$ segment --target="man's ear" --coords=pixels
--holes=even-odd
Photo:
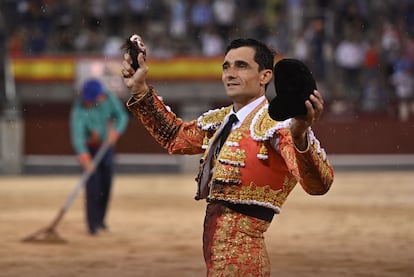
[[[273,71],[270,69],[265,69],[264,71],[263,69],[261,76],[261,81],[263,85],[267,84],[272,80],[273,76]]]

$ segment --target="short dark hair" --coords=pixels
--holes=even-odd
[[[264,43],[255,39],[251,38],[239,38],[232,40],[229,44],[226,49],[225,54],[227,54],[230,50],[242,47],[251,47],[255,50],[255,54],[254,58],[255,62],[257,62],[259,66],[259,70],[268,69],[273,70],[275,53],[276,52],[271,49]]]

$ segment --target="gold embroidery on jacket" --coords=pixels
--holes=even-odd
[[[209,200],[225,200],[237,203],[256,204],[271,208],[277,212],[291,189],[289,184],[292,184],[292,188],[296,184],[296,180],[290,175],[285,177],[284,184],[274,185],[279,188],[284,187],[281,189],[273,189],[268,185],[262,184],[259,186],[253,183],[240,186],[242,182],[240,168],[245,167],[247,155],[244,149],[238,148],[241,140],[246,139],[254,141],[261,141],[262,148],[259,149],[267,156],[267,148],[265,148],[265,142],[271,137],[267,137],[270,129],[275,128],[271,132],[273,137],[278,122],[274,121],[268,116],[267,111],[264,109],[265,105],[261,104],[253,112],[248,115],[240,127],[232,131],[229,136],[218,157],[218,159],[214,166]],[[260,139],[251,136],[252,129],[256,130],[256,135],[261,135]],[[261,112],[261,116],[257,117],[257,112]],[[282,128],[282,125],[277,126]],[[255,124],[253,125],[253,118]]]
[[[297,159],[289,129],[290,120],[279,122],[272,120],[267,112],[267,104],[265,101],[248,115],[239,128],[232,131],[222,149],[213,168],[212,178],[210,184],[210,193],[208,197],[208,201],[215,200],[223,200],[235,203],[248,204],[253,204],[271,208],[277,212],[279,212],[288,195],[301,178],[298,169]],[[263,161],[263,163],[255,161],[252,163],[258,166],[257,170],[262,170],[262,174],[266,174],[270,169],[265,166],[270,155],[270,160],[275,161],[274,155],[281,155],[284,161],[277,166],[285,167],[284,171],[285,177],[280,175],[274,179],[255,185],[254,180],[245,179],[240,175],[244,172],[251,172],[252,168],[246,171],[246,164],[248,157],[247,148],[240,148],[240,142],[246,138],[247,147],[252,147],[257,148],[257,156],[249,157],[249,159],[257,159]],[[231,107],[227,107],[222,109],[206,112],[198,120],[199,127],[210,134],[209,139],[213,138],[217,129],[230,111]],[[269,146],[269,140],[278,135],[280,145],[279,150],[282,151],[278,154],[273,152]],[[329,169],[322,173],[330,176]],[[241,182],[251,182],[246,184]]]
[[[241,183],[240,176],[240,171],[238,167],[236,167],[225,165],[220,163],[216,163],[214,170],[214,174],[213,179],[214,184],[218,183],[219,184],[239,184]]]
[[[231,186],[223,184],[219,184],[215,185],[215,193],[217,193],[214,199],[217,200],[226,200],[238,204],[254,204],[270,208],[278,212],[284,203],[290,193],[296,185],[296,180],[293,178],[286,177],[283,183],[282,189],[276,190],[271,189],[271,187],[267,185],[265,186],[259,186],[252,182],[249,186],[244,186],[238,189],[237,186]]]
[[[273,129],[274,129],[278,122],[270,118],[269,114],[265,110],[261,110],[257,115],[256,119],[255,117],[255,122],[253,122],[252,127],[253,134],[254,138],[260,138],[260,140],[265,140],[272,136],[274,132],[273,131],[270,135],[269,132]]]
[[[226,145],[231,146],[239,147],[239,143],[242,138],[247,136],[248,135],[244,133],[246,132],[241,132],[237,129],[235,130],[229,134],[228,139],[227,137]]]
[[[237,148],[235,149],[230,148],[232,147],[223,147],[221,151],[220,156],[218,160],[220,163],[225,164],[232,165],[238,167],[243,167],[245,166],[245,162],[246,156],[245,150]]]

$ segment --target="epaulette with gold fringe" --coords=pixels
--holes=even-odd
[[[202,130],[206,131],[217,130],[219,126],[220,126],[224,119],[227,114],[231,112],[232,106],[229,106],[221,108],[218,109],[210,110],[204,113],[197,119],[198,125]]]

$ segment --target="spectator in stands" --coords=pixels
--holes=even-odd
[[[126,4],[125,6],[124,3],[126,1],[115,0],[106,0],[104,5],[106,9],[105,11],[106,17],[106,25],[108,29],[107,31],[110,36],[113,36],[117,34],[117,31],[124,28],[125,17],[124,16],[124,12],[126,8]]]
[[[140,32],[140,34],[145,34],[145,33],[147,29],[147,25],[150,18],[148,18],[149,10],[151,6],[151,1],[149,0],[127,0],[128,7],[127,10],[129,13],[129,19],[130,23],[133,28],[139,28]]]
[[[193,31],[192,34],[195,39],[200,43],[200,35],[202,30],[214,24],[214,18],[212,8],[208,0],[196,0],[194,4],[191,6],[190,17],[190,23]]]
[[[214,56],[218,56],[222,54],[224,46],[224,42],[218,31],[212,26],[208,27],[201,32],[200,37],[202,47],[201,52],[202,50],[202,55],[208,57]]]
[[[227,41],[230,34],[234,26],[236,17],[236,8],[237,8],[235,0],[214,0],[212,7],[215,23],[220,35],[224,41]]]
[[[339,43],[335,51],[335,60],[340,71],[342,90],[342,95],[349,105],[350,105],[349,110],[353,112],[358,110],[359,102],[361,99],[362,90],[361,84],[362,70],[365,54],[363,44],[357,38],[355,33],[348,33],[347,37]]]
[[[25,47],[26,43],[26,29],[20,26],[18,26],[13,30],[8,39],[7,44],[7,49],[8,53],[11,57],[15,57],[24,55],[26,51]]]
[[[412,64],[410,64],[409,60],[403,57],[396,62],[395,66],[395,70],[391,77],[391,82],[395,89],[395,94],[397,98],[398,116],[401,121],[407,121],[414,112],[414,76],[412,68]]]
[[[171,12],[170,23],[171,28],[170,29],[170,34],[173,39],[184,39],[186,35],[188,27],[187,20],[187,14],[188,4],[186,0],[173,0],[169,2]]]

